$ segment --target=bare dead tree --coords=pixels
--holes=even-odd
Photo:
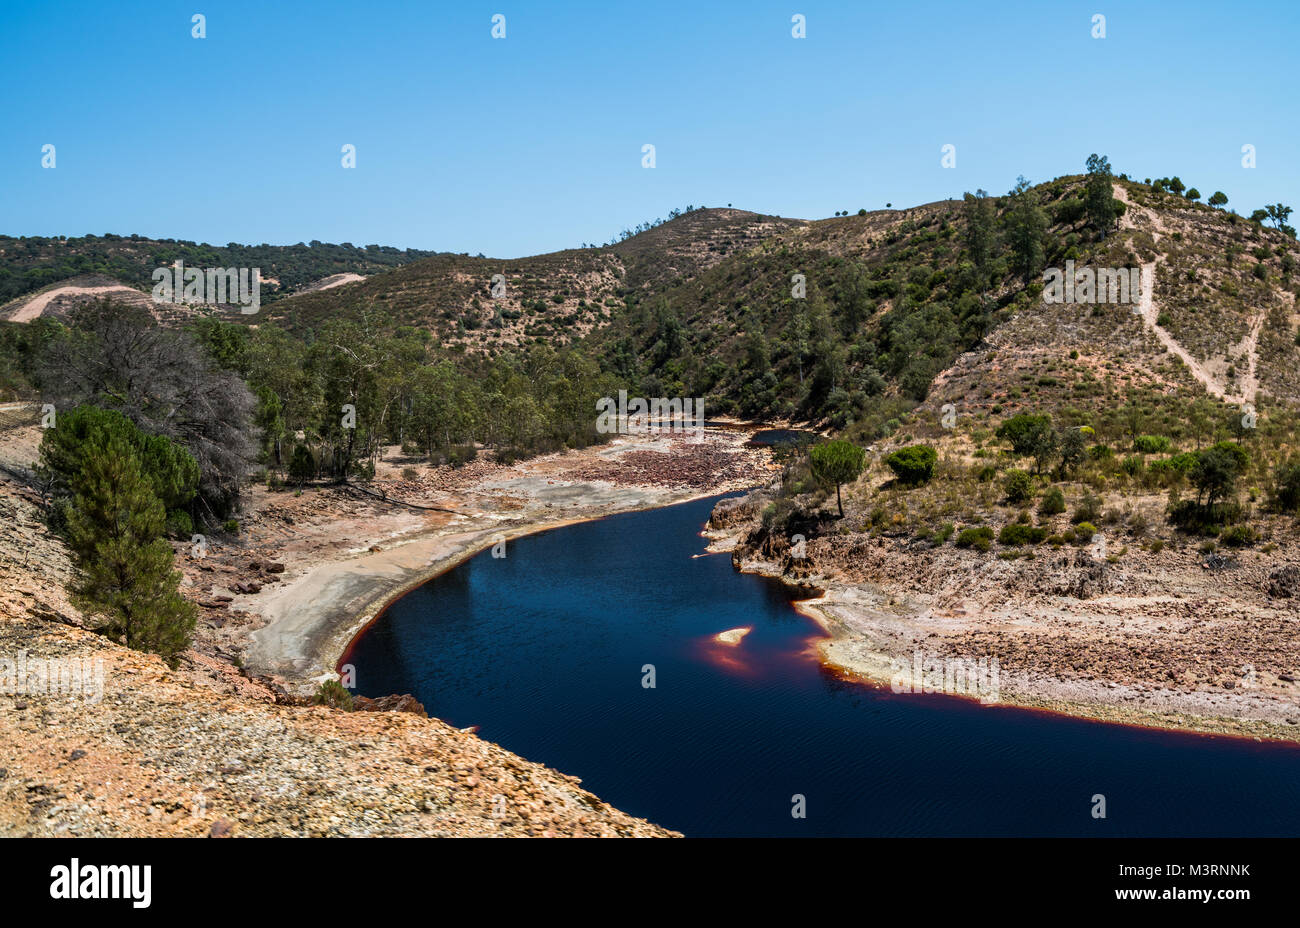
[[[70,328],[48,344],[40,366],[40,385],[47,400],[64,409],[88,403],[120,411],[143,431],[177,440],[195,457],[200,469],[199,504],[206,522],[226,516],[236,507],[240,488],[255,460],[258,435],[251,421],[256,402],[245,384],[232,372],[220,370],[188,335],[160,327],[147,311],[106,300],[82,308],[72,315]]]

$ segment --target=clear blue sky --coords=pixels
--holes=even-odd
[[[686,203],[738,207],[799,218],[937,200],[980,187],[1001,194],[1022,174],[1035,181],[1080,171],[1093,150],[1136,179],[1176,174],[1206,195],[1221,188],[1240,213],[1278,200],[1300,208],[1300,136],[1293,55],[1300,19],[1297,0],[1236,3],[1028,0],[1024,2],[593,2],[490,0],[486,3],[195,0],[0,2],[0,45],[7,93],[0,133],[0,232],[15,235],[131,233],[218,243],[349,241],[514,257],[599,241]],[[807,39],[790,37],[792,14],[807,16]],[[207,16],[207,39],[191,38],[191,15]],[[491,39],[491,16],[506,15],[507,38]],[[641,168],[642,144],[657,145],[657,167]],[[339,166],[344,143],[357,146],[357,168]],[[57,168],[41,169],[41,147],[56,145]],[[1257,168],[1241,168],[1241,145],[1257,148]],[[1106,14],[1106,39],[1092,39],[1092,15]],[[956,169],[941,168],[941,145],[957,148]]]

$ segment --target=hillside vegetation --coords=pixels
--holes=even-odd
[[[134,235],[105,234],[76,237],[0,236],[0,305],[64,280],[89,275],[108,277],[146,292],[153,287],[152,271],[180,260],[192,268],[260,267],[263,284],[262,302],[271,302],[328,276],[343,273],[370,274],[429,256],[433,253],[375,245],[330,244],[316,241],[287,246],[230,244],[218,246],[173,239],[156,240]]]
[[[771,236],[806,224],[733,209],[690,208],[670,213],[670,220],[644,223],[615,243],[510,260],[444,255],[421,260],[363,282],[332,290],[298,295],[269,310],[268,317],[301,334],[332,318],[381,309],[397,324],[424,327],[450,348],[489,352],[531,344],[565,345],[609,324],[632,297],[656,293],[683,278],[690,279],[734,254],[741,254]]]
[[[162,436],[199,463],[192,492],[161,507],[169,526],[237,526],[241,472],[276,490],[317,481],[370,480],[383,447],[397,444],[415,464],[461,464],[484,452],[502,460],[597,443],[596,401],[603,396],[703,397],[709,414],[806,423],[835,432],[850,445],[820,463],[795,455],[764,523],[773,533],[792,523],[824,521],[832,488],[842,531],[914,534],[919,542],[989,549],[996,538],[1009,557],[1032,556],[1035,546],[1090,543],[1100,525],[1124,525],[1131,542],[1156,547],[1172,540],[1234,547],[1276,544],[1300,502],[1300,458],[1294,443],[1300,397],[1295,237],[1281,203],[1246,218],[1197,201],[1168,179],[1138,184],[1093,155],[1087,171],[1034,186],[1022,179],[1010,192],[804,223],[730,209],[688,209],[609,244],[510,261],[450,255],[427,257],[355,282],[289,297],[251,317],[182,319],[166,327],[147,311],[111,302],[0,329],[0,385],[10,397],[54,403],[61,415],[87,404],[120,412],[144,436]],[[1139,282],[1124,302],[1045,300],[1045,269],[1114,269]],[[199,265],[231,255],[187,257]]]

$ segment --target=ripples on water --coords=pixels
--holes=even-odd
[[[481,736],[525,757],[582,778],[583,786],[620,809],[692,835],[1078,835],[1300,835],[1300,747],[1105,725],[934,695],[903,695],[841,679],[818,664],[809,643],[823,633],[795,610],[779,581],[735,572],[727,555],[698,557],[706,544],[698,534],[716,498],[561,528],[509,542],[504,560],[485,552],[398,600],[359,640],[346,660],[356,665],[360,694],[414,693],[431,714],[459,727],[479,724]],[[712,640],[716,633],[744,625],[754,629],[734,648]],[[1107,819],[1091,818],[1091,796],[1107,798]],[[793,795],[806,796],[807,819],[791,818]],[[643,665],[655,666],[656,688],[642,687]]]

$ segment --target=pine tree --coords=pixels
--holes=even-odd
[[[964,193],[965,213],[967,221],[967,246],[975,267],[981,271],[985,268],[993,249],[994,212],[992,203],[984,190],[980,189],[974,194]]]
[[[157,653],[175,667],[180,652],[189,646],[196,620],[196,609],[178,593],[179,573],[173,569],[173,551],[162,535],[166,511],[131,444],[120,436],[105,436],[102,441],[86,447],[67,515],[67,537],[82,575],[73,589],[76,604],[86,612],[103,618],[98,631],[131,648]]]
[[[1111,168],[1107,157],[1093,153],[1087,160],[1087,175],[1084,201],[1089,223],[1100,235],[1104,236],[1115,219],[1114,203]]]
[[[1011,206],[1008,213],[1008,238],[1013,254],[1013,268],[1024,277],[1031,277],[1042,269],[1045,253],[1043,238],[1047,225],[1046,217],[1039,205],[1037,196],[1025,178],[1020,177],[1015,188],[1011,191]]]
[[[815,479],[826,485],[835,484],[839,517],[843,518],[841,487],[844,483],[851,483],[859,478],[864,469],[865,463],[865,454],[864,449],[847,441],[838,439],[813,446],[809,451],[809,464]]]

